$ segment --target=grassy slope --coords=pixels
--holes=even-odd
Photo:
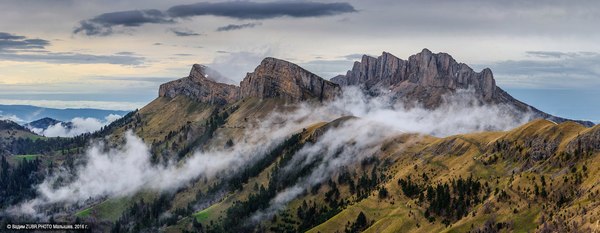
[[[314,228],[309,232],[328,232],[343,231],[345,225],[348,221],[352,222],[360,211],[364,212],[369,220],[376,221],[366,232],[468,232],[472,225],[478,227],[490,218],[513,223],[513,232],[531,232],[540,224],[541,208],[544,201],[536,201],[532,194],[518,190],[533,189],[531,178],[536,177],[539,182],[540,173],[535,170],[544,170],[545,177],[558,177],[562,168],[550,168],[544,163],[522,172],[511,181],[512,171],[521,165],[516,162],[504,160],[491,165],[484,165],[479,159],[489,154],[485,147],[491,146],[495,141],[500,139],[520,142],[531,137],[560,138],[560,150],[564,149],[566,144],[576,136],[591,131],[575,123],[564,123],[559,125],[543,120],[538,120],[508,132],[496,132],[454,136],[436,140],[428,145],[416,145],[411,149],[426,152],[423,157],[417,158],[410,156],[410,151],[399,152],[399,159],[391,171],[396,176],[385,184],[395,201],[381,200],[373,195],[366,199],[351,206],[326,222]],[[396,180],[409,174],[420,174],[413,168],[416,163],[421,171],[433,170],[436,174],[432,182],[443,181],[451,177],[466,177],[470,175],[489,181],[495,177],[499,177],[499,188],[508,190],[510,197],[509,201],[499,202],[494,194],[484,202],[496,206],[496,210],[491,213],[485,213],[483,204],[477,205],[468,216],[447,227],[437,221],[433,225],[422,217],[423,208],[415,204],[415,200],[411,200],[404,196]],[[575,210],[582,210],[576,207],[581,203],[591,206],[599,205],[598,199],[592,198],[587,195],[598,189],[596,186],[600,165],[597,154],[578,162],[576,166],[587,164],[589,173],[580,187],[583,194],[576,197],[568,207],[557,209],[558,213],[568,216],[567,219],[578,219],[585,218],[584,227],[596,227],[598,208],[588,208],[588,213],[574,214]],[[433,155],[440,147],[444,148],[445,154]],[[551,181],[555,188],[561,184],[557,181]],[[451,141],[453,146],[444,145]],[[465,153],[456,154],[457,150]],[[530,207],[527,203],[533,203]],[[455,140],[460,138],[465,140]]]
[[[514,232],[530,232],[539,224],[542,213],[542,204],[535,200],[531,191],[534,183],[532,179],[536,177],[539,184],[540,174],[560,180],[565,174],[565,169],[539,160],[526,170],[520,170],[527,159],[525,154],[508,155],[519,159],[503,159],[491,164],[483,164],[492,154],[491,149],[497,141],[507,141],[524,146],[534,138],[544,138],[545,140],[558,142],[558,151],[566,150],[568,143],[578,136],[593,131],[574,123],[563,123],[559,125],[543,120],[538,120],[527,124],[508,132],[490,132],[453,136],[445,138],[437,138],[415,135],[401,136],[382,145],[385,151],[383,156],[395,162],[387,173],[392,177],[384,186],[390,191],[390,198],[381,201],[373,192],[368,198],[357,202],[353,202],[337,215],[311,230],[311,232],[328,232],[343,231],[347,222],[353,222],[359,212],[364,212],[369,220],[374,223],[366,232],[436,232],[440,231],[455,232],[467,232],[472,226],[478,227],[491,218],[512,223]],[[446,227],[438,221],[430,223],[423,217],[424,207],[403,195],[396,180],[411,174],[419,174],[422,170],[432,175],[432,182],[444,182],[454,178],[472,175],[483,182],[498,183],[492,186],[508,192],[510,200],[501,202],[493,195],[472,209],[468,216]],[[182,125],[189,124],[201,125],[211,113],[213,108],[178,97],[173,99],[158,98],[140,111],[144,123],[143,130],[137,127],[134,131],[148,142],[162,139],[170,131],[177,131]],[[227,139],[238,139],[248,125],[258,122],[274,109],[282,104],[277,100],[266,100],[249,99],[230,105],[239,107],[216,133],[217,137],[207,146],[222,146]],[[267,185],[269,167],[258,176],[251,179],[242,190],[228,195],[213,205],[181,220],[178,226],[167,228],[167,232],[179,232],[190,222],[192,216],[207,225],[212,221],[218,221],[233,202],[246,199],[253,189],[255,183]],[[566,214],[581,210],[575,203],[589,206],[583,225],[587,227],[594,227],[600,213],[597,200],[586,195],[581,195],[572,201],[571,207],[559,208],[558,212]],[[600,165],[596,155],[576,161],[574,166],[581,168],[583,164],[587,165],[589,172],[579,187],[584,194],[599,190],[595,177],[600,177],[599,171]],[[175,196],[173,209],[185,206],[194,199],[197,190],[206,190],[207,186],[213,182],[209,180],[207,184],[199,181]],[[96,213],[97,217],[112,219],[120,213],[113,214],[102,211],[113,207],[103,208],[99,205],[91,209],[82,210],[79,215],[88,215]],[[323,188],[317,195],[308,195],[290,203],[290,212],[294,213],[296,207],[304,200],[318,201],[327,189]],[[309,134],[322,127],[326,127],[325,123],[316,123],[307,127]],[[490,205],[495,209],[490,213],[485,211]],[[512,176],[512,171],[518,171],[517,176]],[[561,186],[557,180],[554,186]],[[582,217],[569,217],[568,219],[576,219]],[[349,192],[342,187],[343,192]]]
[[[183,125],[190,124],[194,127],[202,127],[215,107],[204,104],[200,104],[183,97],[175,98],[157,98],[139,111],[144,126],[134,128],[135,134],[142,138],[148,143],[154,141],[161,141],[171,131],[177,132]],[[237,110],[230,115],[227,122],[217,130],[215,140],[210,141],[207,147],[222,147],[227,139],[238,139],[249,123],[255,125],[260,123],[260,119],[263,119],[273,110],[283,105],[281,100],[273,99],[260,100],[256,99],[246,99],[223,107],[223,109],[229,109],[235,106]],[[99,204],[80,211],[76,215],[81,217],[90,215],[100,219],[113,221],[120,216],[126,207],[130,205],[132,199],[124,198],[108,199]],[[267,169],[258,176],[259,181],[255,181],[244,186],[244,191],[232,196],[227,196],[221,201],[215,204],[206,215],[206,221],[215,220],[236,200],[247,197],[256,182],[266,185],[268,178]],[[172,210],[185,207],[192,201],[199,190],[206,192],[208,185],[214,183],[214,180],[208,180],[205,184],[202,178],[174,196]],[[114,134],[119,138],[129,127],[125,127],[116,130]],[[189,222],[190,218],[185,218],[180,222],[184,225]]]
[[[139,111],[143,123],[143,127],[138,127],[134,129],[135,134],[144,139],[145,142],[160,141],[171,131],[177,131],[185,124],[201,125],[210,114],[213,108],[206,105],[197,103],[189,99],[181,97],[175,98],[157,98]],[[139,198],[131,198],[126,197],[122,198],[115,198],[106,200],[99,204],[92,206],[77,213],[76,216],[82,217],[91,214],[91,216],[104,220],[113,221],[119,218],[124,210],[135,200],[139,200]],[[130,128],[127,126],[116,129],[113,135],[118,138],[126,131]]]

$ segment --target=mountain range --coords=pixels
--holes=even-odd
[[[395,101],[409,105],[414,104],[422,105],[428,109],[435,109],[444,102],[443,97],[461,90],[473,90],[479,104],[504,104],[513,107],[515,111],[520,113],[531,112],[534,118],[543,118],[559,123],[572,120],[550,115],[524,103],[514,98],[497,86],[491,70],[487,68],[480,72],[476,72],[466,64],[456,62],[449,54],[443,53],[435,54],[424,48],[420,53],[410,56],[408,60],[403,60],[385,52],[381,56],[376,58],[364,55],[360,62],[355,62],[352,69],[344,75],[339,75],[328,81],[292,63],[274,58],[265,58],[253,73],[248,73],[239,86],[231,85],[217,82],[207,75],[207,67],[198,64],[194,65],[188,77],[173,81],[160,86],[159,96],[172,98],[179,95],[191,97],[200,102],[224,104],[232,103],[238,100],[251,97],[266,98],[282,98],[289,101],[301,101],[310,99],[329,100],[340,95],[342,86],[359,86],[363,90],[373,96],[388,95]],[[593,122],[576,120],[574,121],[589,127],[595,125]]]
[[[92,223],[98,232],[360,232],[588,232],[600,229],[600,188],[597,184],[600,171],[600,127],[590,122],[570,120],[548,114],[517,100],[497,86],[490,68],[477,72],[444,53],[434,53],[425,49],[405,60],[384,52],[379,58],[364,56],[345,74],[326,80],[290,62],[270,57],[265,59],[236,86],[219,82],[226,79],[206,66],[194,64],[188,76],[161,85],[156,99],[144,107],[128,114],[97,132],[70,139],[52,138],[35,139],[30,135],[17,135],[18,128],[6,124],[9,137],[3,141],[3,168],[3,177],[20,177],[21,168],[31,173],[17,184],[0,179],[0,208],[33,210],[36,214],[4,215],[4,222],[22,219],[29,221],[51,216],[53,220],[65,222],[80,221]],[[35,162],[16,165],[23,154],[37,156]],[[53,166],[59,166],[65,172],[52,175]]]
[[[21,121],[16,123],[25,123],[45,118],[51,118],[60,121],[67,122],[77,117],[84,118],[90,118],[103,119],[112,114],[120,115],[122,116],[128,113],[130,111],[97,109],[85,108],[71,108],[63,109],[49,108],[27,105],[0,105],[0,117],[4,116],[11,119]]]

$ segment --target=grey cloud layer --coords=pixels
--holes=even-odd
[[[0,32],[0,52],[8,50],[14,51],[17,50],[43,49],[46,46],[50,44],[50,42],[46,40],[40,39],[28,39],[24,36],[16,35],[10,33],[4,32]]]
[[[592,52],[568,52],[546,51],[529,51],[525,53],[532,59],[502,61],[488,65],[494,72],[498,78],[498,81],[503,82],[509,86],[524,88],[592,88],[600,87],[600,53]]]
[[[356,12],[353,6],[347,3],[325,3],[301,1],[293,2],[295,1],[261,2],[239,1],[214,3],[204,2],[186,5],[181,5],[172,7],[167,11],[170,16],[175,17],[185,17],[206,15],[219,16],[240,19],[266,19],[286,16],[293,17],[314,17],[335,15],[345,13]]]
[[[109,55],[97,55],[80,53],[66,52],[50,52],[43,49],[50,45],[50,41],[42,39],[27,39],[27,37],[4,32],[0,32],[0,59],[4,60],[19,61],[35,61],[51,63],[68,64],[94,64],[99,63],[108,64],[131,65],[139,65],[143,63],[144,58],[130,53],[120,53]]]
[[[122,11],[106,13],[102,14],[90,19],[80,21],[79,25],[73,30],[74,35],[79,33],[91,36],[105,36],[115,33],[114,27],[123,27],[127,28],[136,27],[146,24],[162,24],[175,22],[175,19],[197,16],[219,16],[237,19],[267,19],[287,16],[296,18],[329,16],[347,13],[356,12],[353,6],[347,3],[324,3],[304,1],[293,2],[289,1],[267,2],[235,1],[214,3],[206,2],[184,5],[177,5],[170,8],[165,12],[155,9]],[[236,25],[230,25],[224,28],[224,32],[231,26],[231,30],[256,26],[258,24],[248,24],[244,25],[237,25],[242,27],[235,28]]]
[[[109,35],[113,33],[113,26],[136,27],[150,23],[172,23],[173,21],[166,16],[163,12],[153,9],[148,10],[136,10],[115,12],[105,13],[88,20],[81,21],[79,26],[75,28],[73,34],[82,33],[89,36],[94,35]]]

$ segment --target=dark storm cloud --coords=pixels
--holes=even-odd
[[[3,60],[32,62],[31,61],[51,63],[68,64],[94,64],[99,63],[108,64],[131,65],[139,65],[143,63],[144,59],[143,57],[136,56],[131,52],[121,52],[111,55],[96,55],[79,53],[65,52],[56,53],[43,50],[50,45],[50,41],[42,39],[28,39],[24,36],[11,34],[4,32],[0,32],[0,59]]]
[[[238,30],[246,28],[252,28],[256,26],[262,25],[262,23],[259,22],[257,23],[236,24],[231,24],[221,27],[217,28],[216,32],[217,31],[220,32],[229,31]]]
[[[203,35],[203,34],[191,31],[192,30],[182,29],[171,29],[170,31],[174,33],[177,36],[183,37],[192,36],[199,36]]]
[[[216,3],[204,2],[186,5],[177,5],[170,8],[165,12],[156,9],[142,10],[133,10],[105,13],[90,19],[80,21],[78,26],[73,31],[74,34],[83,34],[89,36],[103,36],[110,35],[116,32],[114,27],[138,27],[145,24],[156,24],[173,23],[175,19],[188,17],[209,15],[226,17],[238,19],[268,19],[287,16],[296,18],[313,17],[330,16],[347,13],[356,12],[355,8],[348,3],[339,2],[337,3],[324,3],[304,1],[250,2],[252,1],[231,1],[229,2],[220,2]],[[252,27],[259,24],[248,24],[244,25],[231,25],[224,27],[223,31]],[[177,36],[186,36],[189,34],[185,32],[180,33],[173,31]],[[238,28],[235,26],[243,26]]]
[[[90,19],[81,21],[79,26],[75,28],[73,34],[82,33],[89,36],[102,35],[109,35],[113,33],[113,27],[117,26],[128,27],[137,27],[146,24],[169,23],[173,23],[172,19],[168,18],[164,13],[159,10],[153,9],[148,10],[135,10],[115,12],[105,13]]]
[[[355,8],[350,4],[341,2],[335,3],[324,3],[304,1],[288,1],[266,2],[236,1],[220,2],[216,3],[206,2],[184,5],[173,6],[166,12],[173,17],[185,17],[205,15],[220,16],[239,19],[266,19],[286,16],[293,17],[310,17],[329,16],[347,13],[356,12]]]

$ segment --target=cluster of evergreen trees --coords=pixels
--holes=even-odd
[[[208,232],[246,232],[254,230],[255,226],[247,223],[248,217],[253,213],[259,210],[267,208],[271,199],[279,192],[295,183],[298,178],[306,174],[308,171],[293,175],[289,174],[283,175],[281,170],[291,159],[294,154],[301,148],[303,144],[300,140],[299,135],[294,135],[283,143],[284,145],[279,146],[263,159],[266,159],[257,163],[256,167],[252,166],[240,173],[241,175],[235,177],[231,183],[233,187],[238,187],[248,180],[251,175],[257,175],[269,165],[268,161],[276,158],[277,152],[283,151],[283,155],[271,172],[268,187],[260,186],[256,192],[249,195],[247,201],[239,201],[233,204],[227,211],[225,217],[220,225],[213,225],[208,228]]]
[[[483,198],[479,196],[483,189],[482,184],[471,176],[466,179],[460,178],[451,180],[451,181],[434,185],[422,185],[417,182],[411,180],[410,176],[405,179],[400,179],[398,182],[405,195],[411,198],[419,197],[419,203],[427,202],[428,205],[424,214],[430,221],[435,221],[435,216],[439,216],[443,218],[442,222],[446,224],[459,220],[468,214],[471,207],[481,202]]]
[[[7,161],[5,156],[0,156],[0,209],[12,205],[16,204],[24,200],[34,198],[36,194],[35,186],[44,179],[40,171],[41,162],[38,158],[29,161],[24,158],[18,165],[11,167]]]
[[[178,214],[164,215],[164,214],[171,206],[172,197],[168,194],[162,194],[156,199],[147,203],[142,199],[129,207],[115,223],[111,231],[112,233],[127,232],[158,231],[157,229],[161,226],[166,225],[174,225],[177,221]]]
[[[345,233],[357,233],[362,232],[370,226],[365,214],[361,211],[358,215],[356,220],[352,223],[348,222],[345,229]]]
[[[236,173],[229,181],[229,186],[234,189],[241,190],[244,184],[246,184],[250,178],[258,175],[266,168],[271,164],[288,148],[293,148],[300,144],[301,137],[300,133],[293,135],[267,154],[260,159],[242,168],[240,172]]]

